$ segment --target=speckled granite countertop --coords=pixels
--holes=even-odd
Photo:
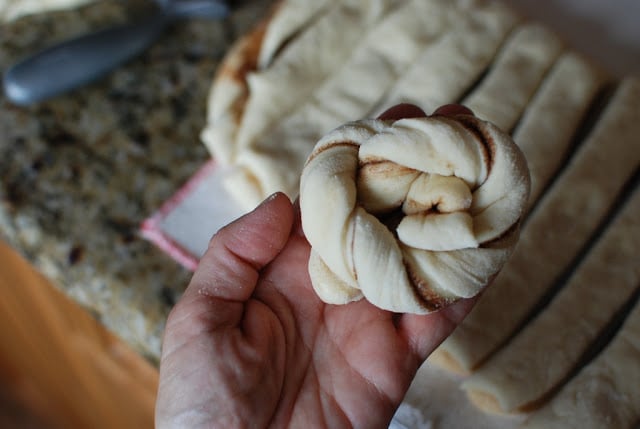
[[[168,311],[184,288],[191,275],[167,256],[137,235],[140,222],[176,191],[209,156],[198,138],[204,122],[206,97],[216,66],[231,43],[265,13],[271,2],[267,0],[244,1],[225,21],[192,21],[177,23],[142,57],[121,68],[100,82],[60,98],[27,108],[13,106],[0,94],[0,236],[24,255],[58,287],[90,311],[110,329],[152,361],[159,357],[161,336]],[[52,42],[127,19],[130,14],[140,13],[149,3],[102,0],[75,10],[32,15],[0,26],[0,72],[23,56],[38,50]]]

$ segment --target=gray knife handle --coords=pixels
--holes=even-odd
[[[19,105],[27,105],[50,98],[93,81],[109,72],[117,66],[141,53],[157,38],[172,18],[163,13],[156,13],[142,22],[121,25],[69,40],[46,49],[18,63],[6,71],[4,78],[5,93],[10,100]]]

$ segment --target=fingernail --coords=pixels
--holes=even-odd
[[[274,192],[274,193],[270,195],[257,206],[258,207],[268,204],[277,198],[280,193],[281,192]]]

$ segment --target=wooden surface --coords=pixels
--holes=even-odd
[[[0,240],[0,428],[153,428],[153,410],[158,376],[157,369],[108,332],[91,316],[53,287],[22,258]]]

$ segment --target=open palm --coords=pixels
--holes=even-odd
[[[403,398],[419,366],[464,317],[472,305],[472,301],[462,301],[444,310],[427,315],[396,314],[379,309],[364,300],[340,306],[323,304],[312,289],[307,269],[310,248],[301,231],[298,212],[286,196],[277,193],[251,213],[222,229],[213,239],[183,297],[173,310],[167,323],[161,364],[159,393],[156,405],[156,424],[158,428],[263,427],[386,427]]]
[[[446,337],[468,310],[470,302],[462,302],[443,311],[424,316],[394,314],[374,307],[365,300],[342,306],[327,305],[318,299],[311,286],[306,267],[310,247],[301,234],[294,210],[286,196],[278,194],[248,215],[225,228],[216,235],[182,299],[173,310],[167,323],[161,368],[161,381],[156,411],[157,427],[303,427],[385,427],[403,398],[419,366],[433,349]]]

